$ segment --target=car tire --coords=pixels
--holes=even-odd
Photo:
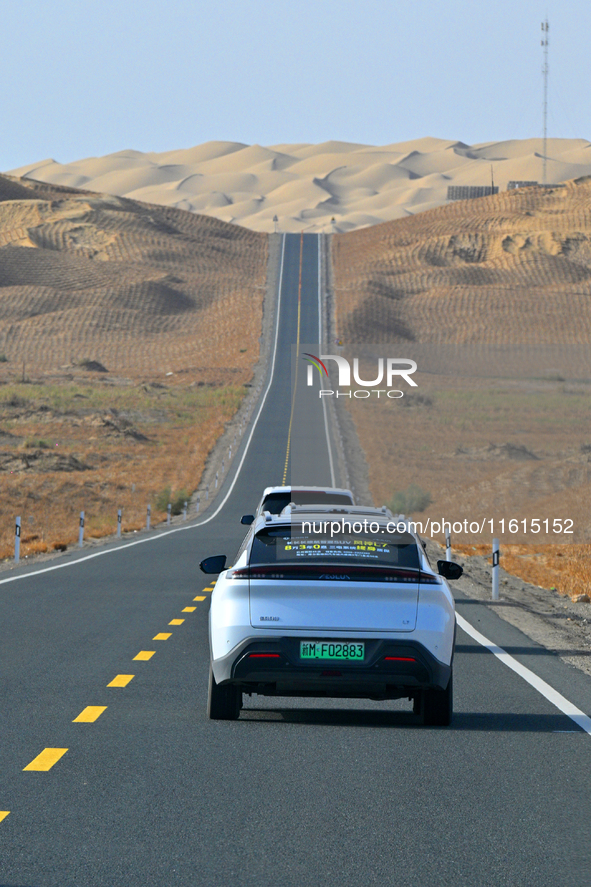
[[[209,719],[220,720],[234,720],[238,719],[242,703],[242,693],[238,688],[232,685],[225,685],[221,686],[216,683],[214,678],[213,671],[210,664],[207,714]]]
[[[438,688],[423,690],[422,697],[422,705],[423,723],[427,726],[449,726],[452,720],[453,714],[453,675],[450,675],[449,681],[447,687],[443,690]]]

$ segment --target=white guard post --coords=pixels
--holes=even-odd
[[[150,529],[151,519],[151,504],[147,504],[147,514],[146,529],[148,530]]]
[[[445,531],[446,553],[446,559],[449,563],[452,559],[451,546],[451,534],[449,526]]]
[[[16,519],[15,532],[15,552],[14,559],[15,563],[18,563],[20,559],[20,548],[21,526],[21,517],[17,515]]]
[[[183,520],[187,521],[187,511],[188,503],[186,500],[184,503]]]
[[[79,547],[83,547],[84,529],[84,522],[85,520],[84,515],[84,511],[81,511],[80,515],[79,526],[79,537],[78,541]]]
[[[117,538],[121,538],[122,513],[121,509],[119,509],[117,515]]]
[[[499,539],[495,538],[493,541],[492,566],[492,600],[497,601],[499,600],[499,564],[500,560]]]
[[[196,509],[196,513],[199,513],[200,505],[200,496],[197,496],[195,511]]]
[[[169,503],[167,507],[167,525],[170,525],[171,521],[171,504]]]

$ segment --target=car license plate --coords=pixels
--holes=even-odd
[[[337,642],[301,641],[300,646],[300,659],[306,659],[325,660],[329,659],[334,660],[355,660],[359,661],[364,659],[364,642]]]

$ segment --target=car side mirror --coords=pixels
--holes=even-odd
[[[241,524],[246,525],[251,525],[254,521],[254,515],[248,514],[241,516]]]
[[[227,559],[225,555],[209,556],[201,561],[199,565],[202,571],[207,574],[212,574],[221,573],[225,568]]]
[[[463,567],[456,563],[442,560],[438,560],[437,565],[438,573],[446,579],[451,580],[459,579],[463,572]]]

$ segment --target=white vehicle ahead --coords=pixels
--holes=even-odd
[[[231,568],[227,568],[224,554],[207,558],[199,564],[205,573],[220,573],[212,594],[210,614],[211,661],[208,712],[212,719],[237,719],[244,694],[309,697],[343,697],[382,700],[404,698],[413,699],[413,709],[429,725],[449,725],[453,709],[452,668],[455,637],[455,607],[445,579],[459,578],[461,566],[439,560],[436,571],[430,566],[419,538],[388,512],[352,506],[348,509],[293,506],[280,515],[262,514],[251,527]]]
[[[250,525],[260,515],[266,510],[272,514],[279,514],[286,506],[292,502],[299,504],[314,504],[326,506],[338,506],[347,507],[353,505],[354,501],[352,493],[349,489],[312,486],[282,486],[266,487],[254,515],[243,515],[241,519],[242,524]]]

